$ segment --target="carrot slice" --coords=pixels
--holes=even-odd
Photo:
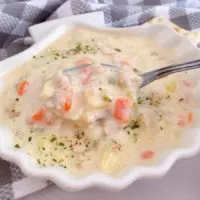
[[[153,158],[153,157],[155,154],[155,152],[151,150],[147,150],[147,151],[142,152],[141,157],[141,159],[149,159]]]
[[[179,116],[180,120],[177,122],[177,126],[178,125],[181,127],[183,127],[189,123],[187,122],[191,123],[193,119],[193,113],[191,112],[188,113],[183,115],[183,114]]]
[[[45,116],[45,110],[42,108],[38,110],[32,117],[32,121],[35,122],[39,122],[43,120],[44,120]]]
[[[28,84],[29,84],[27,80],[25,80],[20,83],[19,84],[17,88],[17,91],[18,95],[22,96],[23,95],[25,94]]]
[[[45,108],[40,108],[36,113],[32,115],[31,119],[30,120],[29,119],[27,123],[31,125],[37,123],[48,125],[53,125],[54,121],[54,119],[50,113],[49,114]]]
[[[193,116],[192,112],[189,112],[188,115],[188,122],[192,122],[193,118]]]
[[[185,126],[185,123],[183,119],[182,119],[178,121],[177,124],[178,126],[183,127]]]
[[[68,96],[66,99],[64,106],[64,110],[67,112],[70,111],[72,105],[72,101],[70,97]]]
[[[113,116],[114,114],[115,119],[121,123],[126,123],[130,120],[131,108],[131,101],[129,99],[125,98],[119,98],[117,99],[116,99],[114,107]]]

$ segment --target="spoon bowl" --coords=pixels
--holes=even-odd
[[[151,71],[141,74],[138,75],[142,78],[142,81],[140,85],[140,89],[141,88],[149,84],[154,81],[165,77],[175,73],[192,70],[195,69],[200,68],[200,59],[196,60],[195,60],[178,64],[171,65],[161,68]],[[72,72],[76,72],[84,69],[90,67],[92,67],[94,63],[89,63],[91,64],[87,64],[79,66],[72,67],[67,69],[63,70],[64,73]],[[117,66],[109,64],[104,63],[100,63],[101,66],[112,69],[112,70],[121,71],[125,71],[125,69],[123,69]]]

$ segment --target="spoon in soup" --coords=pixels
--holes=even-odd
[[[142,78],[142,79],[141,83],[139,87],[141,88],[149,84],[154,81],[172,74],[184,71],[187,71],[195,69],[200,68],[200,60],[195,60],[191,61],[178,64],[171,65],[161,68],[148,72],[142,74],[138,74],[138,76]],[[64,73],[73,72],[77,71],[82,70],[85,68],[92,67],[92,65],[95,63],[91,63],[89,64],[83,65],[66,69],[63,71]],[[124,71],[124,69],[113,65],[104,63],[100,63],[101,66],[112,69],[113,70],[120,71]]]

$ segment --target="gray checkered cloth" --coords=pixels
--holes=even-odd
[[[38,23],[47,20],[85,13],[100,10],[104,12],[104,18],[106,23],[116,27],[121,27],[137,25],[145,22],[156,16],[163,15],[175,23],[188,30],[196,30],[200,29],[200,0],[67,0],[7,0],[0,0],[0,60],[17,53],[21,51],[27,47],[25,38],[29,35],[27,30],[30,25]],[[48,186],[47,182],[24,176],[20,171],[20,169],[16,166],[3,160],[0,160],[0,200],[12,200],[32,193],[38,190]]]

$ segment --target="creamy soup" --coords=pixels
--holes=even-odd
[[[148,165],[157,161],[160,154],[170,149],[178,147],[185,128],[190,127],[194,119],[192,110],[198,106],[192,91],[198,82],[188,73],[179,73],[154,82],[143,88],[138,89],[141,82],[139,74],[177,62],[174,50],[161,46],[151,39],[137,35],[125,36],[115,33],[110,33],[82,28],[77,28],[67,33],[38,55],[33,56],[28,62],[5,75],[5,89],[1,97],[1,111],[0,116],[2,124],[8,126],[12,131],[13,146],[17,149],[22,149],[32,156],[41,167],[55,166],[64,168],[75,176],[85,175],[97,171],[101,171],[112,174],[116,174],[130,167],[138,165]],[[122,70],[115,70],[103,67],[100,63],[113,64]],[[66,71],[69,67],[80,66],[77,71]],[[84,69],[80,67],[86,64],[90,65]]]

